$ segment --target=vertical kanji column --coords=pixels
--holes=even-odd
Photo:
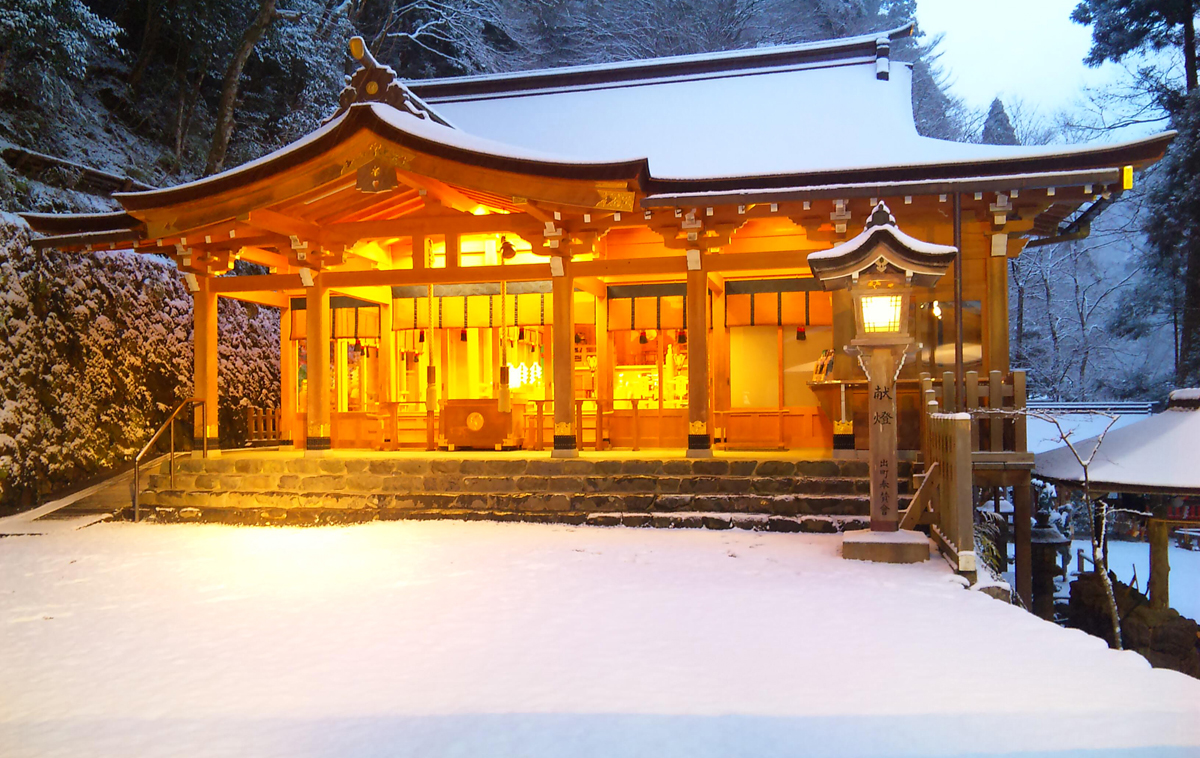
[[[872,531],[895,531],[899,529],[898,513],[896,407],[894,382],[896,355],[891,347],[875,347],[870,349],[869,392],[869,437],[871,470],[870,493],[870,527]]]

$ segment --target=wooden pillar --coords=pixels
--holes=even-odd
[[[573,280],[569,258],[563,256],[558,259],[561,263],[561,269],[552,263],[552,271],[560,270],[562,274],[553,276],[553,316],[552,343],[553,365],[554,431],[552,457],[576,457],[578,453],[577,435],[578,431],[575,427],[574,356]]]
[[[330,367],[331,343],[331,319],[329,290],[324,284],[322,275],[318,272],[313,272],[314,285],[306,289],[306,318],[308,397],[306,455],[318,455],[331,448]]]
[[[870,368],[868,404],[869,446],[871,478],[870,483],[870,530],[875,531],[899,531],[898,499],[897,421],[894,380],[897,356],[891,347],[870,347]]]
[[[596,316],[595,333],[597,356],[597,364],[595,382],[595,392],[597,400],[601,403],[612,399],[612,368],[611,362],[612,350],[612,343],[609,338],[608,327],[608,307],[607,298],[597,298],[595,309]]]
[[[198,399],[205,401],[206,410],[203,414],[196,408],[193,434],[194,446],[197,456],[206,438],[209,451],[219,451],[218,425],[218,295],[211,287],[212,278],[208,276],[197,276],[198,290],[194,295],[193,313],[194,323],[193,341],[194,361],[194,396]],[[202,419],[207,416],[207,427]]]
[[[280,422],[279,437],[281,444],[291,444],[298,435],[294,435],[296,411],[296,351],[291,339],[292,313],[290,307],[285,307],[280,310],[280,377],[281,381],[280,404]]]
[[[392,327],[392,305],[390,300],[380,305],[379,380],[378,399],[382,408],[389,411],[389,418],[396,418],[392,413],[397,407],[390,404],[398,400],[396,350],[396,334]],[[397,425],[388,421],[382,436],[385,449],[397,443]]]
[[[730,353],[729,348],[729,331],[726,325],[726,301],[723,286],[720,291],[714,292],[712,310],[712,342],[710,347],[713,381],[714,411],[728,411],[731,404],[731,392],[729,374]]]
[[[1164,610],[1170,607],[1169,596],[1169,524],[1163,520],[1152,518],[1148,520],[1148,531],[1150,555],[1150,573],[1148,586],[1151,608],[1155,610]]]
[[[1009,339],[1007,234],[999,233],[991,236],[990,254],[987,259],[986,270],[986,304],[984,317],[985,335],[985,360],[987,370],[1006,374],[1010,371],[1009,350]]]
[[[687,458],[712,457],[711,435],[708,426],[709,413],[709,379],[707,306],[708,275],[702,268],[687,271],[686,321],[688,334],[688,421]]]
[[[1032,610],[1032,553],[1031,536],[1033,511],[1032,483],[1028,479],[1013,487],[1013,506],[1014,532],[1013,536],[1015,553],[1014,568],[1016,586],[1015,590],[1025,607]]]

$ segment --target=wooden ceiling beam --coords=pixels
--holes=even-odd
[[[289,299],[285,293],[271,291],[255,291],[251,292],[237,292],[219,293],[220,296],[264,306],[285,309],[290,306]]]
[[[289,265],[289,261],[286,255],[271,251],[255,246],[244,246],[238,252],[238,258],[253,263],[271,268],[281,269],[281,273],[285,273]]]
[[[442,235],[447,234],[510,234],[521,236],[542,231],[542,225],[522,214],[493,214],[478,216],[467,214],[425,216],[415,215],[401,219],[373,220],[327,224],[322,231],[322,241],[328,244],[353,244],[361,239]]]
[[[479,204],[453,187],[433,177],[423,176],[399,168],[396,169],[399,180],[405,184],[417,190],[424,195],[432,195],[442,206],[465,213],[471,213]]]
[[[320,238],[320,227],[306,220],[264,208],[253,210],[239,217],[238,220],[260,230],[277,234],[290,238],[295,237],[300,240],[314,242]]]

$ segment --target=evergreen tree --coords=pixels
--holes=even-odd
[[[1197,87],[1197,66],[1195,28],[1195,17],[1200,8],[1198,0],[1081,0],[1070,17],[1077,23],[1093,26],[1093,43],[1085,62],[1091,66],[1098,66],[1107,61],[1119,62],[1131,53],[1163,50],[1169,48],[1180,48],[1183,55],[1186,91],[1190,92]],[[1169,110],[1179,107],[1178,92],[1165,87],[1161,94],[1164,106]]]
[[[1001,100],[997,97],[992,102],[987,116],[983,126],[980,142],[984,144],[1001,145],[1016,145],[1020,144],[1013,126]]]
[[[116,24],[93,13],[82,0],[6,0],[0,7],[0,88],[26,97],[58,99],[69,96],[71,85],[81,79],[95,50],[115,48],[116,37],[120,29]]]
[[[1141,262],[1153,277],[1138,288],[1145,296],[1132,301],[1140,305],[1143,312],[1127,330],[1133,332],[1165,311],[1175,333],[1175,381],[1177,385],[1200,382],[1200,241],[1193,230],[1200,228],[1200,201],[1194,176],[1200,168],[1200,112],[1195,29],[1195,18],[1200,9],[1200,0],[1083,0],[1071,15],[1075,22],[1092,25],[1093,44],[1085,63],[1095,66],[1107,61],[1120,61],[1130,54],[1177,48],[1184,61],[1184,87],[1181,91],[1169,65],[1145,66],[1139,70],[1137,82],[1169,118],[1179,133],[1158,170],[1150,200],[1151,209],[1145,228],[1149,244]],[[1162,297],[1163,290],[1181,296]],[[1181,293],[1175,292],[1175,283],[1181,283]]]

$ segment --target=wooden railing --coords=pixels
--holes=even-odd
[[[248,440],[253,442],[260,441],[276,441],[280,439],[281,413],[279,408],[264,409],[248,405],[245,409]]]
[[[1027,453],[1027,430],[1026,417],[1021,413],[988,416],[987,410],[1021,411],[1027,407],[1025,371],[1015,370],[1006,375],[994,370],[984,378],[974,371],[965,372],[963,403],[958,401],[953,372],[945,372],[939,382],[927,373],[922,373],[920,378],[925,410],[922,421],[922,452],[926,453],[924,441],[927,436],[924,431],[925,417],[931,412],[952,413],[964,412],[971,415],[970,450],[974,453],[994,454]]]
[[[976,571],[974,545],[974,515],[972,492],[972,465],[970,443],[972,424],[971,417],[964,413],[949,414],[931,413],[926,417],[926,476],[937,476],[936,489],[928,499],[932,508],[932,522],[931,533],[943,554],[959,572]],[[910,508],[924,508],[923,504],[918,496]]]

